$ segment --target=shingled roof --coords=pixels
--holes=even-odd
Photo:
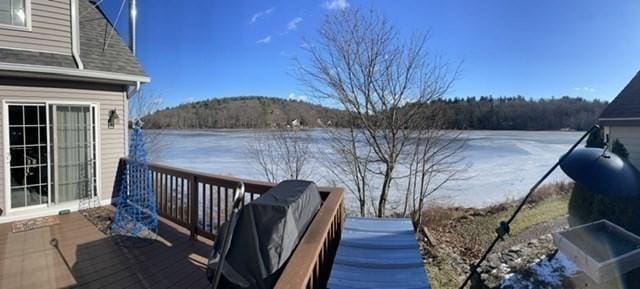
[[[600,119],[617,119],[640,118],[640,71],[627,85],[619,94],[605,109],[600,115]]]
[[[95,7],[91,0],[79,0],[79,17],[80,58],[86,70],[114,73],[137,76],[146,76],[140,64],[116,31],[111,34],[112,25],[99,7]],[[54,53],[38,52],[0,48],[0,62],[4,63],[21,64],[67,68],[77,68],[73,56]]]
[[[88,0],[79,0],[80,20],[80,57],[86,69],[135,75],[145,76],[140,64],[117,32],[111,33],[112,25],[107,19],[103,12]],[[112,37],[109,39],[110,33]]]

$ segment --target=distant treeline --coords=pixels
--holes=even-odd
[[[568,97],[534,100],[520,96],[495,98],[482,96],[478,98],[474,97],[435,100],[430,103],[443,112],[443,121],[446,128],[453,129],[504,130],[550,130],[569,129],[582,130],[587,129],[596,122],[598,116],[608,103],[597,100],[591,101],[580,98]],[[228,128],[265,128],[290,124],[296,119],[302,127],[319,127],[330,122],[334,126],[343,127],[348,118],[345,112],[340,110],[321,106],[301,101],[259,96],[214,99],[183,104],[173,108],[166,108],[143,118],[146,128],[199,129]]]
[[[568,97],[534,100],[519,96],[514,97],[501,97],[497,98],[489,97],[471,97],[464,99],[459,98],[439,100],[433,103],[444,106],[446,125],[450,129],[497,130],[556,130],[563,129],[586,130],[596,123],[598,116],[608,103],[597,100],[590,101],[580,98]]]

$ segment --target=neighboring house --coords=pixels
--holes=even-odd
[[[638,73],[609,105],[605,109],[599,117],[599,123],[604,128],[605,140],[611,145],[617,138],[625,146],[629,153],[629,160],[638,168],[640,168],[640,73]]]
[[[118,162],[127,152],[127,99],[141,84],[149,81],[133,54],[117,33],[100,9],[88,0],[0,0],[0,99],[2,103],[0,132],[3,138],[4,164],[0,166],[0,222],[53,213],[66,209],[77,210],[84,201],[110,203]]]

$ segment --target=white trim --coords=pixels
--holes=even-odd
[[[57,75],[74,77],[84,79],[96,79],[113,80],[129,82],[133,83],[137,82],[141,82],[145,83],[150,82],[150,77],[125,74],[92,70],[83,69],[56,67],[36,65],[22,64],[4,63],[0,63],[0,70],[30,73],[40,73]]]
[[[96,192],[94,192],[99,199],[101,199],[102,191],[102,168],[101,161],[102,157],[101,144],[101,138],[100,115],[101,117],[100,103],[96,103],[92,105],[95,110],[95,133],[96,139],[95,137],[96,147],[96,157],[95,164],[96,168],[95,171],[96,177],[95,175],[96,181]]]
[[[72,54],[70,53],[64,53],[56,51],[51,51],[39,49],[35,49],[18,47],[12,47],[0,45],[0,49],[17,50],[21,51],[36,52],[45,53],[62,55],[67,56],[72,56]]]
[[[599,118],[600,121],[613,121],[630,120],[640,120],[640,117],[628,117],[626,118]]]
[[[83,70],[84,66],[80,57],[80,52],[79,48],[80,42],[79,34],[78,5],[78,0],[70,0],[71,26],[71,33],[72,55],[79,70]]]
[[[31,0],[24,0],[25,2],[25,24],[24,26],[5,24],[0,24],[0,29],[8,29],[24,31],[32,31],[32,23],[31,18],[32,20]]]
[[[7,215],[10,211],[11,205],[10,178],[9,173],[11,172],[7,169],[10,167],[9,142],[9,133],[7,132],[5,127],[8,127],[9,120],[8,119],[8,105],[6,100],[2,100],[3,108],[2,114],[3,146],[3,166],[4,174],[3,178],[4,186],[4,201],[5,205],[4,214]]]
[[[123,107],[124,113],[123,111],[124,117],[123,115],[124,122],[123,126],[124,132],[123,131],[124,137],[124,155],[126,156],[130,155],[128,150],[129,146],[129,130],[128,132],[129,126],[128,128],[129,122],[129,116],[128,101],[129,97],[128,92],[125,91],[123,94],[123,99],[124,103]]]

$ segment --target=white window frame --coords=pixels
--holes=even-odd
[[[23,26],[7,24],[0,23],[0,29],[8,29],[17,30],[28,31],[32,31],[32,17],[31,0],[24,0],[25,4],[25,25]]]
[[[101,193],[101,160],[102,156],[101,151],[100,104],[92,102],[70,101],[50,101],[23,99],[6,99],[2,101],[2,120],[3,140],[3,149],[4,157],[2,166],[4,171],[4,195],[5,201],[4,216],[8,215],[9,213],[47,208],[49,207],[62,206],[72,207],[80,204],[78,200],[60,203],[51,203],[52,183],[51,166],[53,161],[51,157],[51,150],[53,149],[54,143],[50,134],[50,129],[47,129],[47,139],[50,143],[47,154],[48,160],[48,168],[49,182],[48,187],[49,195],[47,204],[38,205],[16,208],[11,208],[10,179],[10,171],[8,161],[9,155],[9,136],[8,125],[9,121],[8,110],[9,105],[25,105],[44,104],[47,108],[46,112],[47,118],[47,127],[52,126],[49,119],[50,113],[49,105],[86,105],[95,110],[95,138],[96,156],[95,167],[96,190],[93,195],[100,200]]]

